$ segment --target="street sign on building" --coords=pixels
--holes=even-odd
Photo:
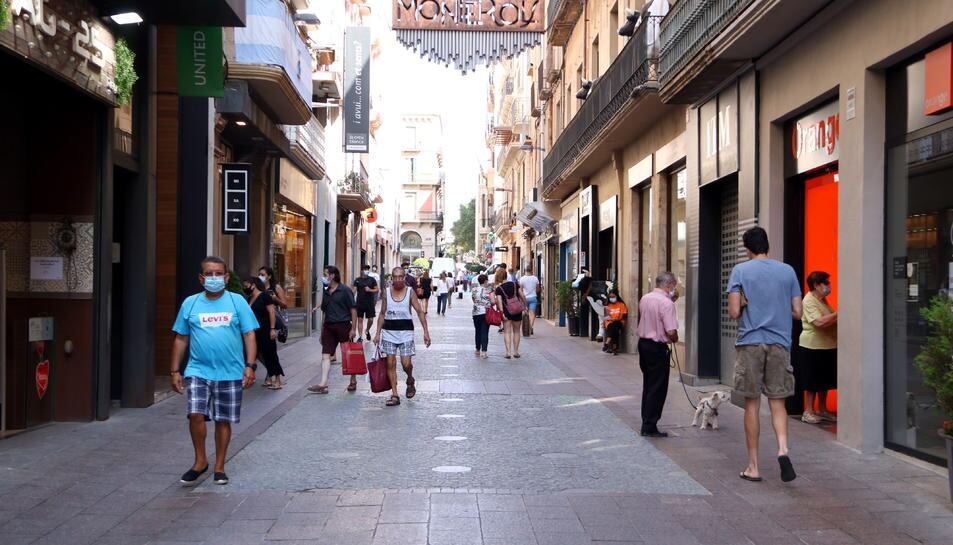
[[[176,57],[178,89],[179,96],[205,97],[224,97],[223,43],[221,27],[176,27]]]
[[[348,27],[345,36],[345,60],[344,75],[345,93],[343,109],[344,113],[344,151],[350,153],[367,153],[369,149],[370,81],[370,30],[366,27]]]
[[[246,163],[231,163],[222,165],[222,192],[223,196],[222,223],[223,234],[246,234],[250,233],[249,220],[249,210],[248,203],[250,180],[250,171],[251,165]]]

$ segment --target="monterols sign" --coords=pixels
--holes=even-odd
[[[839,156],[839,103],[835,101],[827,104],[789,123],[786,133],[788,156],[785,170],[787,176],[803,173],[838,160]]]
[[[344,81],[345,85],[344,112],[344,152],[367,153],[369,148],[370,44],[370,32],[368,27],[348,27],[345,36],[345,60]]]
[[[544,0],[394,0],[393,19],[392,28],[397,29],[492,31],[544,32],[543,11]]]
[[[250,180],[250,165],[245,163],[222,164],[223,203],[222,218],[222,229],[224,234],[246,234],[250,233],[249,220],[249,208],[248,203]]]
[[[221,27],[176,27],[176,49],[178,92],[179,96],[205,97],[224,97],[223,44]]]

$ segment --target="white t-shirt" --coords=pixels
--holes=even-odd
[[[532,299],[537,297],[537,288],[540,283],[539,278],[531,274],[525,274],[519,280],[519,285],[523,290],[525,297]]]
[[[439,295],[448,293],[449,289],[449,286],[446,280],[442,279],[438,279],[436,282],[436,293]]]

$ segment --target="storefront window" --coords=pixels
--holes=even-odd
[[[886,289],[885,300],[885,334],[886,342],[885,381],[887,409],[886,439],[888,443],[909,449],[936,461],[945,459],[944,443],[937,433],[944,419],[937,407],[935,395],[926,388],[913,362],[930,332],[920,312],[935,297],[949,297],[953,271],[953,183],[953,146],[941,144],[953,141],[953,129],[947,129],[895,147],[888,152]]]
[[[649,185],[639,190],[640,210],[640,257],[639,255],[641,284],[639,297],[654,290],[654,280],[655,272],[650,264],[653,254],[653,240],[652,233],[653,227],[652,223],[653,219],[652,215],[651,196],[652,186]]]
[[[680,340],[685,338],[684,329],[686,321],[685,312],[685,290],[687,270],[686,213],[687,171],[683,169],[674,173],[669,177],[670,183],[669,226],[669,270],[676,276],[681,297],[676,301],[677,314],[679,327],[678,332]]]
[[[310,237],[310,222],[308,217],[289,210],[282,210],[280,208],[275,211],[275,220],[273,241],[274,269],[279,282],[285,288],[291,307],[302,308],[306,305],[304,297],[308,290],[307,256]]]

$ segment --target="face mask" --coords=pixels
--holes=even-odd
[[[830,285],[822,285],[821,288],[821,293],[826,296],[829,295],[832,291],[832,289]]]
[[[253,289],[249,287],[248,288],[244,288],[244,293],[247,295],[251,295],[253,291]]]
[[[258,277],[263,283],[267,283],[268,281],[268,279],[266,275],[259,275],[259,277]]]
[[[406,284],[404,280],[394,280],[393,283],[393,287],[398,290],[400,290],[404,288]]]
[[[204,278],[204,287],[207,292],[214,293],[222,292],[225,288],[225,278],[222,276],[208,276]]]
[[[614,303],[618,301],[619,300],[615,297],[609,297],[609,299],[610,303]]]
[[[670,299],[674,299],[676,295],[676,290],[674,289],[667,292]]]

